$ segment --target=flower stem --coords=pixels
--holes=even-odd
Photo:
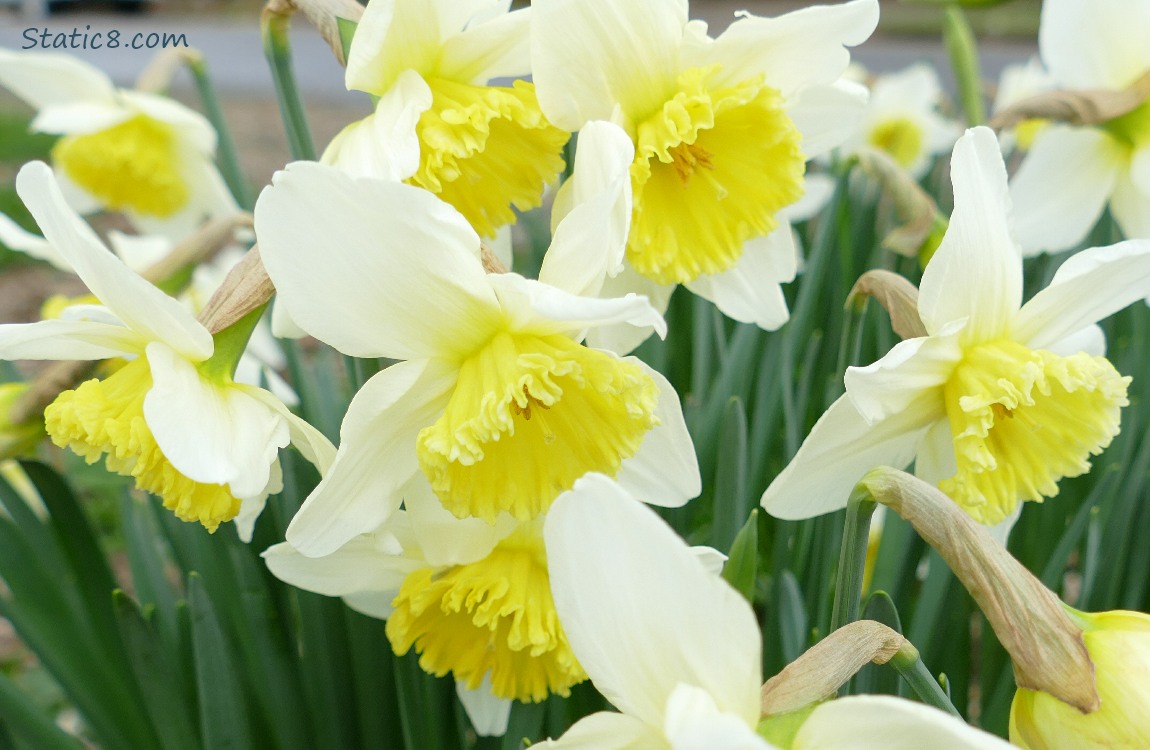
[[[946,8],[944,24],[944,38],[956,80],[960,100],[969,126],[979,125],[987,121],[981,93],[981,72],[977,44],[968,20],[962,8],[956,4],[951,4]]]
[[[831,632],[859,619],[863,581],[869,540],[870,520],[877,504],[866,487],[861,485],[852,492],[847,507],[846,520],[841,549],[830,627]]]
[[[951,702],[939,683],[931,674],[921,659],[919,651],[907,640],[889,662],[908,683],[923,702],[947,712],[961,719],[961,715]]]
[[[247,186],[239,161],[237,149],[228,127],[213,83],[209,75],[203,58],[197,55],[186,60],[186,64],[193,77],[206,114],[217,133],[220,170],[236,202],[245,209],[250,210],[252,206]]]
[[[265,54],[269,62],[292,157],[297,160],[316,160],[315,148],[293,72],[290,37],[290,16],[265,9],[261,19],[261,23]]]

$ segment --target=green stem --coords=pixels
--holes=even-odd
[[[267,307],[266,303],[250,312],[235,323],[213,335],[215,349],[212,357],[198,365],[200,372],[207,377],[219,381],[230,380],[233,376],[255,328]]]
[[[291,63],[290,16],[265,12],[262,21],[262,31],[265,53],[268,60],[274,81],[282,119],[284,123],[292,159],[316,161],[315,148],[299,93]]]
[[[962,717],[938,682],[931,674],[922,661],[919,652],[910,642],[906,640],[895,655],[889,662],[907,682],[923,702],[946,712],[961,719]]]
[[[860,485],[852,493],[848,502],[831,618],[830,633],[858,620],[860,616],[863,581],[869,541],[870,520],[877,504],[866,488]]]
[[[195,81],[197,89],[207,116],[217,133],[220,170],[235,200],[241,207],[250,210],[252,205],[234,141],[227,126],[220,103],[203,58],[197,56],[187,61],[187,65]]]
[[[956,4],[952,4],[946,8],[944,23],[944,39],[956,80],[959,96],[968,125],[973,126],[985,123],[986,117],[981,91],[981,72],[977,44],[968,20],[962,8]]]

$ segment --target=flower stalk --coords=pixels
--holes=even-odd
[[[269,63],[292,158],[296,160],[316,161],[317,154],[293,71],[290,36],[291,18],[295,7],[273,0],[265,6],[261,16],[261,29],[266,57]]]

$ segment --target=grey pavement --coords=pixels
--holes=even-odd
[[[18,50],[29,45],[25,33],[36,37],[46,29],[53,34],[89,33],[119,31],[122,39],[153,32],[185,35],[189,44],[203,52],[218,88],[225,94],[271,98],[274,94],[260,39],[257,11],[253,10],[250,21],[205,20],[204,16],[182,17],[158,13],[142,16],[72,13],[43,18],[25,17],[0,10],[0,47]],[[311,100],[326,103],[344,102],[358,104],[363,96],[343,89],[342,70],[319,35],[301,17],[293,28],[295,70],[300,89]],[[881,34],[854,50],[854,58],[874,72],[895,70],[922,59],[936,64],[946,81],[948,77],[946,55],[941,40],[924,37],[896,37]],[[101,67],[120,85],[130,85],[152,57],[153,51],[123,48],[115,49],[68,49],[70,53]],[[981,49],[985,80],[994,81],[1007,63],[1022,61],[1036,52],[1033,41],[1005,41],[994,39],[982,43]],[[763,13],[763,3],[720,1],[696,4],[714,34],[726,27],[738,7]],[[769,3],[770,12],[778,12],[779,2]],[[190,85],[186,79],[175,86]]]

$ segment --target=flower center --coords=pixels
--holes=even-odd
[[[182,175],[176,133],[172,127],[145,115],[138,115],[112,127],[90,134],[64,136],[51,151],[53,160],[73,182],[97,198],[109,209],[115,211],[130,210],[143,214],[165,217],[175,214],[187,204],[190,196],[189,188]]]
[[[914,163],[923,151],[925,140],[922,128],[910,117],[894,117],[879,122],[868,132],[868,141],[872,146],[885,152],[900,165],[905,168]]]
[[[421,146],[420,167],[409,182],[437,194],[463,214],[480,235],[493,237],[498,227],[515,222],[512,204],[522,212],[540,205],[544,188],[556,179],[565,165],[560,154],[570,135],[551,125],[540,110],[532,84],[518,80],[510,87],[477,86],[432,78],[429,82],[433,95],[432,107],[422,114],[416,128]]]
[[[800,149],[801,135],[784,111],[780,94],[757,79],[731,86],[717,87],[710,85],[718,67],[690,69],[679,76],[679,91],[656,113],[639,124],[636,131],[636,157],[631,169],[634,198],[633,224],[626,254],[637,271],[663,284],[684,283],[703,275],[726,271],[737,263],[746,240],[770,233],[778,224],[776,213],[803,195],[804,157]]]
[[[1131,378],[1120,376],[1107,359],[1080,353],[1065,358],[1043,350],[1031,350],[1013,341],[998,341],[971,348],[944,387],[944,399],[954,442],[957,473],[938,486],[983,524],[994,524],[1006,518],[1021,500],[1039,501],[1057,495],[1060,478],[1078,476],[1090,470],[1089,456],[1099,454],[1119,432],[1120,408],[1127,405],[1126,390]]]
[[[1123,143],[1136,149],[1150,140],[1150,102],[1149,100],[1133,110],[1127,113],[1103,123],[1101,127]]]
[[[183,521],[198,521],[213,533],[220,523],[235,518],[241,502],[231,494],[227,486],[195,482],[175,469],[160,450],[144,418],[143,401],[153,382],[146,358],[141,357],[124,366],[104,380],[93,379],[83,383],[75,389],[61,393],[44,412],[48,434],[57,446],[69,448],[92,464],[105,454],[107,470],[135,478],[137,488],[159,496],[165,506]]]
[[[426,671],[440,677],[450,672],[469,689],[476,689],[489,672],[495,696],[539,703],[550,693],[568,696],[570,687],[586,679],[563,632],[553,603],[540,522],[523,524],[481,561],[442,569],[423,568],[407,575],[393,604],[394,610],[385,628],[396,654],[403,655],[413,647],[420,655],[420,666]]]
[[[592,471],[614,476],[623,460],[634,455],[647,431],[659,422],[653,411],[659,394],[655,382],[637,365],[585,347],[562,335],[535,336],[502,332],[462,365],[457,384],[443,415],[418,435],[419,463],[445,507],[459,517],[476,516],[492,522],[502,510],[524,520],[537,516],[580,477]]]

